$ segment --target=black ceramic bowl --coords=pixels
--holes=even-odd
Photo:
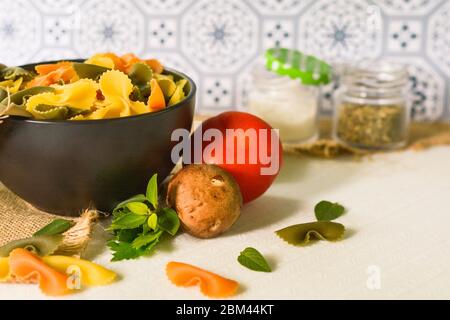
[[[168,176],[174,165],[171,159],[171,150],[175,143],[171,141],[171,133],[177,128],[191,129],[194,114],[196,86],[192,80],[184,74],[167,69],[166,73],[173,74],[176,78],[183,77],[189,80],[189,93],[184,101],[161,111],[132,117],[101,120],[79,121],[41,121],[15,117],[9,117],[0,124],[0,181],[13,192],[32,205],[41,210],[62,215],[78,216],[83,209],[94,208],[108,212],[114,208],[117,203],[135,194],[144,193],[149,178],[157,172],[159,182]],[[32,69],[36,64],[22,66],[27,69]]]

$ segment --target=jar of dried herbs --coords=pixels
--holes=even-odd
[[[341,87],[335,94],[335,109],[333,131],[334,138],[349,147],[367,149],[393,149],[401,147],[407,143],[410,117],[407,86],[408,82],[408,75],[405,66],[381,60],[369,61],[348,67],[344,70],[341,80]]]

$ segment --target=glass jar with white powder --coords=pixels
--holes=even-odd
[[[323,69],[326,64],[310,56],[305,56],[297,51],[282,49],[272,49],[267,51],[265,63],[260,62],[255,65],[252,71],[252,83],[248,98],[248,105],[249,111],[265,120],[274,128],[280,130],[280,137],[283,143],[298,143],[308,141],[318,137],[318,123],[320,84],[328,82],[329,69]]]

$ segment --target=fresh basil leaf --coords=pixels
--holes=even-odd
[[[151,178],[147,186],[146,195],[147,200],[148,200],[155,210],[156,209],[158,208],[158,191],[157,178],[157,174],[154,174]]]
[[[270,272],[272,271],[269,265],[264,257],[260,252],[255,249],[251,247],[246,247],[240,254],[237,259],[240,264],[249,269],[254,271],[265,272]]]
[[[50,223],[45,226],[33,234],[33,236],[54,235],[62,234],[73,226],[73,222],[68,220],[60,219],[55,219]]]
[[[163,230],[167,232],[173,236],[176,235],[177,232],[180,226],[180,221],[177,214],[173,209],[169,208],[161,208],[158,212],[158,226]]]
[[[140,215],[145,215],[149,213],[149,209],[147,205],[145,203],[139,202],[129,202],[131,203],[127,203],[126,206],[131,212]]]
[[[129,214],[122,215],[117,218],[113,219],[112,224],[111,222],[110,230],[125,229],[133,229],[138,227],[145,223],[148,217],[144,215],[140,215],[132,213],[127,213]]]
[[[316,205],[314,209],[316,217],[318,221],[331,221],[336,219],[342,215],[344,213],[345,209],[343,206],[338,203],[334,203],[327,201],[321,201]]]
[[[146,234],[142,234],[137,237],[132,243],[132,246],[137,249],[139,249],[147,245],[156,240],[158,240],[162,233],[161,229],[160,231],[158,231]]]
[[[152,214],[148,219],[147,224],[150,229],[155,230],[157,229],[158,223],[158,216],[156,214]]]
[[[118,204],[113,211],[113,213],[117,212],[120,209],[125,208],[128,203],[137,202],[146,202],[147,200],[146,196],[142,194],[141,194],[134,196]]]

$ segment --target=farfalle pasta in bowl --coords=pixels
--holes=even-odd
[[[175,142],[171,141],[172,132],[177,129],[191,129],[195,105],[196,86],[189,77],[179,72],[163,67],[159,61],[154,59],[144,60],[131,53],[121,56],[111,53],[95,54],[87,60],[59,61],[40,63],[17,67],[0,66],[0,180],[5,186],[36,207],[49,212],[65,215],[76,215],[86,208],[94,208],[105,211],[111,210],[117,203],[142,189],[152,174],[158,173],[160,181],[169,174],[174,165],[170,155]]]

